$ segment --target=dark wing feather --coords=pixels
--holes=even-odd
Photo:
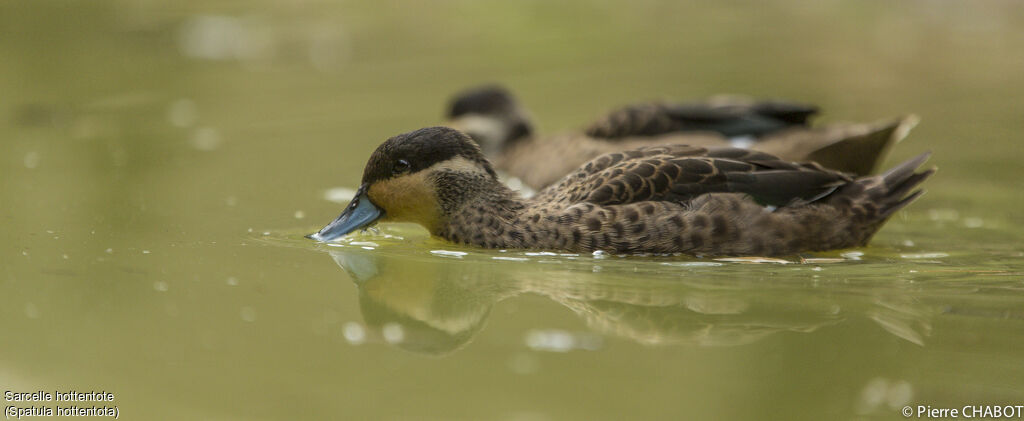
[[[593,183],[597,180],[590,180],[591,177],[613,167],[617,167],[621,162],[662,155],[682,157],[687,156],[704,156],[709,152],[705,148],[683,145],[663,145],[665,146],[646,147],[601,155],[588,162],[564,177],[559,181],[538,192],[533,199],[540,201],[560,201],[569,196],[577,197],[589,188],[597,186],[587,183]],[[613,168],[612,174],[622,174],[622,168]]]
[[[671,104],[661,103],[644,103],[628,105],[613,111],[591,124],[585,131],[587,135],[598,138],[612,139],[633,136],[652,136],[676,132],[699,131],[715,132],[727,137],[738,136],[760,136],[792,126],[806,126],[808,118],[818,112],[817,106],[778,101],[759,102],[699,103]]]
[[[701,195],[711,193],[746,193],[761,204],[778,206],[815,201],[852,180],[847,174],[825,169],[816,164],[801,164],[782,161],[770,155],[753,151],[731,148],[705,150],[694,148],[661,148],[641,149],[602,156],[590,162],[575,174],[567,177],[557,185],[542,192],[542,199],[568,205],[585,202],[601,205],[612,205],[651,201],[687,202]],[[622,155],[614,158],[608,155]]]

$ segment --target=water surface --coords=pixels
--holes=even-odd
[[[313,2],[10,2],[0,5],[0,237],[0,321],[0,388],[22,391],[64,389],[111,391],[127,419],[484,419],[507,420],[634,419],[900,419],[903,405],[1024,404],[1024,196],[1021,192],[1021,114],[1024,104],[1024,8],[1015,2],[871,1],[682,3],[678,2],[439,2],[404,4]],[[343,205],[326,200],[329,189],[355,186],[369,153],[388,136],[439,122],[447,95],[471,84],[502,81],[522,97],[544,133],[579,127],[614,105],[650,98],[693,98],[727,91],[821,103],[824,121],[871,120],[918,112],[923,122],[893,153],[889,165],[930,148],[939,173],[926,183],[928,194],[891,220],[867,248],[790,257],[774,262],[481,250],[445,244],[412,225],[387,225],[327,246],[301,238],[338,214]]]

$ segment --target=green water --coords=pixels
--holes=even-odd
[[[901,407],[1024,404],[1024,197],[1020,180],[1024,158],[1024,5],[1013,1],[655,2],[411,2],[262,1],[245,2],[11,1],[0,3],[0,316],[0,390],[110,391],[124,419],[592,420],[597,419],[902,419]],[[335,217],[344,206],[324,199],[329,188],[356,186],[368,153],[390,135],[438,123],[446,96],[460,88],[498,80],[518,93],[545,133],[578,127],[615,105],[650,98],[690,98],[725,92],[798,99],[823,105],[823,121],[871,120],[918,112],[923,122],[894,151],[888,165],[930,148],[939,173],[926,183],[928,194],[889,222],[868,248],[755,263],[686,258],[565,255],[491,251],[447,245],[414,226],[387,225],[328,246],[301,238]]]

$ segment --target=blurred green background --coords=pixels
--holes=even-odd
[[[642,419],[899,419],[902,405],[1024,404],[1024,220],[1021,175],[1024,96],[1024,5],[1016,1],[513,1],[45,1],[0,2],[0,298],[0,388],[17,391],[67,389],[112,391],[126,419],[491,419],[495,420]],[[545,133],[577,128],[616,105],[651,99],[688,99],[729,92],[818,103],[825,111],[820,121],[869,121],[917,112],[923,121],[894,151],[888,164],[929,149],[940,172],[925,184],[930,193],[888,224],[869,247],[839,263],[749,264],[703,260],[540,255],[457,248],[429,238],[419,228],[393,225],[328,248],[300,238],[335,217],[343,205],[325,200],[325,190],[356,185],[369,152],[391,135],[439,123],[449,94],[483,82],[502,82],[518,95]]]

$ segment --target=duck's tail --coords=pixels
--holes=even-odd
[[[757,149],[798,162],[814,161],[828,168],[863,176],[873,173],[892,147],[906,137],[919,121],[917,115],[910,115],[895,120],[873,123],[841,123],[831,124],[809,130],[781,132],[766,138],[759,143]]]
[[[925,152],[906,161],[890,169],[881,175],[861,177],[843,187],[830,199],[833,204],[847,209],[862,231],[859,236],[864,245],[889,217],[921,196],[925,190],[913,190],[936,171],[935,167],[919,172],[914,171],[930,158],[931,152]]]

